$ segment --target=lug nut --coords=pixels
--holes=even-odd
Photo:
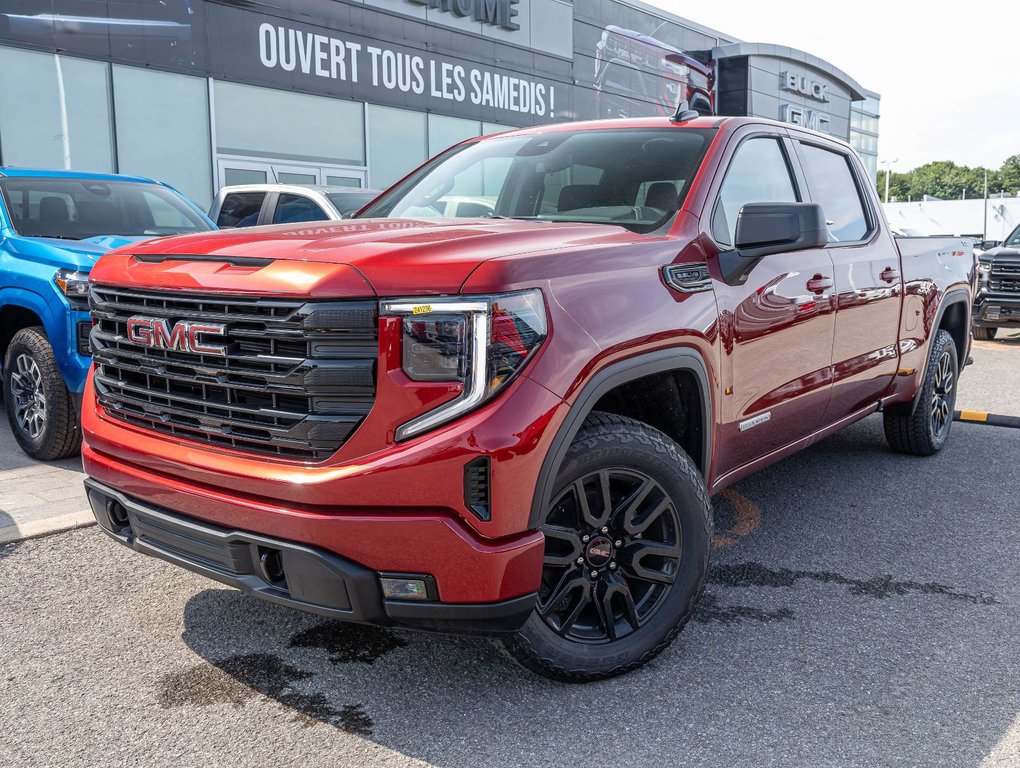
[[[577,564],[583,564],[584,560],[584,558],[582,557],[578,557],[576,561]]]
[[[589,535],[585,534],[584,536],[583,534],[582,539],[581,539],[583,543],[587,543],[589,541],[590,537]]]
[[[600,529],[603,534],[608,533],[608,526],[604,526]]]
[[[599,573],[595,570],[592,570],[590,573],[591,578],[597,578],[598,574]]]
[[[617,547],[623,546],[622,545],[622,540],[617,540],[614,542],[614,546]]]
[[[617,567],[617,564],[614,560],[609,563],[609,568],[614,571]]]

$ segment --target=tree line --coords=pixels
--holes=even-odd
[[[889,181],[889,198],[902,202],[910,200],[922,200],[925,194],[942,199],[981,198],[984,194],[984,173],[988,171],[988,191],[990,196],[1004,192],[1010,196],[1016,196],[1020,189],[1020,154],[1015,154],[1005,160],[999,170],[962,166],[950,161],[934,161],[904,173],[892,172]],[[886,169],[881,169],[877,175],[877,187],[884,200]]]

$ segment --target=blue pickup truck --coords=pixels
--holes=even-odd
[[[79,414],[82,390],[90,363],[89,353],[88,274],[97,259],[107,251],[136,241],[177,234],[216,229],[203,212],[173,188],[146,178],[77,172],[0,168],[0,362],[5,406],[12,431],[23,450],[37,459],[50,460],[73,455],[80,446]]]

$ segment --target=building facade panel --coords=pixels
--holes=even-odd
[[[748,44],[636,0],[287,0],[173,0],[65,1],[42,10],[37,0],[8,0],[0,10],[0,163],[149,174],[170,182],[204,206],[219,185],[245,180],[302,180],[383,186],[450,143],[476,134],[563,120],[671,114],[682,99],[704,112],[755,115],[805,124],[855,142],[872,172],[877,162],[879,97],[812,53],[766,44]]]

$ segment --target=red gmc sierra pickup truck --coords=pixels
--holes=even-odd
[[[104,256],[91,273],[93,371],[86,390],[83,425],[87,493],[102,530],[131,547],[277,603],[349,621],[496,636],[513,658],[541,675],[588,681],[632,670],[668,646],[692,613],[706,576],[713,539],[710,494],[878,410],[892,450],[926,456],[941,449],[951,429],[956,379],[969,350],[975,260],[966,240],[893,239],[865,168],[846,143],[789,125],[749,118],[697,117],[689,113],[677,117],[562,124],[471,140],[448,150],[398,182],[351,221],[276,226],[176,237],[131,246]],[[486,200],[493,212],[484,218],[443,219],[449,196]]]

